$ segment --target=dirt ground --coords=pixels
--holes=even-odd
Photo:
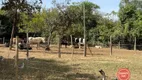
[[[51,50],[49,51],[45,51],[44,48],[40,47],[39,48],[38,50],[36,47],[36,45],[33,45],[32,48],[34,49],[30,50],[30,56],[33,57],[40,58],[44,58],[48,57],[46,58],[50,57],[48,55],[52,54],[57,55],[57,56],[56,56],[53,57],[58,57],[58,56],[57,53],[58,55],[58,46],[56,45],[51,45]],[[108,48],[102,48],[98,49],[94,47],[90,47],[88,48],[87,46],[87,56],[103,55],[106,56],[104,55],[109,56],[110,54],[110,49]],[[122,56],[123,53],[123,56],[131,56],[136,54],[138,55],[142,55],[142,51],[137,50],[137,51],[132,50],[120,49],[113,48],[112,53],[112,55],[121,56]],[[13,58],[13,56],[14,56],[16,52],[15,53],[15,48],[14,48],[11,50],[9,50],[9,48],[3,46],[5,45],[0,44],[0,56],[4,56],[6,58]],[[65,48],[64,45],[61,49],[62,58],[63,57],[67,55],[70,55],[71,53],[71,56],[73,51],[72,48],[68,46],[69,47]],[[83,48],[79,49],[74,49],[74,54],[72,55],[78,55],[83,56],[84,50]],[[19,57],[21,58],[25,58],[26,56],[26,50],[19,50]],[[45,56],[46,54],[47,56]]]
[[[61,58],[58,58],[58,49],[57,45],[52,45],[50,51],[45,51],[44,48],[40,47],[39,49],[36,49],[36,45],[33,45],[32,48],[34,49],[30,50],[30,57],[34,57],[38,59],[46,59],[50,60],[51,59],[63,62],[65,62],[66,63],[62,65],[72,65],[72,69],[70,74],[69,72],[67,76],[71,76],[71,73],[80,74],[94,74],[94,72],[91,71],[94,70],[95,72],[95,76],[96,75],[102,76],[98,72],[99,69],[103,69],[106,71],[107,75],[113,78],[117,77],[116,76],[116,73],[119,68],[129,68],[131,71],[131,79],[129,80],[140,80],[142,77],[141,78],[142,72],[139,70],[142,66],[141,62],[142,58],[142,51],[136,51],[132,50],[120,49],[113,48],[113,52],[111,57],[110,54],[110,49],[108,48],[103,48],[97,49],[93,47],[91,47],[87,48],[87,57],[83,57],[83,49],[74,49],[74,54],[72,54],[72,48],[68,47],[69,48],[64,48],[64,46],[62,46],[61,51]],[[8,50],[10,49],[2,46],[5,46],[1,44],[0,47],[0,56],[2,56],[5,58],[9,59],[13,59],[16,53],[14,47],[13,50]],[[26,50],[19,50],[19,58],[21,59],[25,59],[26,57]],[[94,80],[92,79],[75,79],[72,77],[70,78],[66,80],[73,80],[71,79],[78,80]],[[61,80],[59,79],[54,79],[57,80]],[[110,80],[114,80],[112,79],[107,79]],[[90,65],[89,67],[87,66]],[[49,77],[48,79],[50,80]],[[101,79],[96,79],[99,80]],[[77,67],[77,71],[76,69]],[[65,74],[67,74],[66,72]]]

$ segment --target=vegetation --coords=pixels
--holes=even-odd
[[[19,34],[25,35],[25,33],[29,33],[29,36],[34,36],[31,34],[36,34],[40,36],[46,37],[46,45],[49,49],[50,43],[54,40],[57,44],[57,40],[59,44],[58,54],[59,52],[59,57],[61,57],[60,46],[61,38],[73,36],[74,37],[83,38],[84,33],[83,26],[83,10],[84,10],[83,6],[85,6],[85,22],[87,38],[88,44],[92,46],[97,45],[109,46],[110,37],[114,38],[111,40],[116,44],[121,43],[126,44],[130,44],[125,47],[130,47],[129,49],[135,48],[136,50],[136,44],[140,44],[141,44],[142,30],[142,3],[137,0],[121,0],[120,5],[120,10],[117,12],[113,11],[110,13],[102,13],[98,10],[102,7],[96,4],[88,1],[80,2],[72,2],[72,4],[70,0],[67,0],[63,3],[57,3],[56,0],[52,0],[53,7],[47,9],[41,7],[42,3],[42,0],[4,0],[0,9],[0,37],[4,37],[7,36],[10,40],[10,46],[12,46],[12,38]],[[114,52],[114,56],[108,56],[105,54],[96,54],[92,57],[87,57],[83,58],[78,54],[75,56],[72,55],[72,58],[69,58],[71,54],[63,54],[64,58],[60,59],[54,56],[55,54],[44,54],[44,59],[37,59],[37,58],[41,57],[40,51],[36,53],[31,51],[32,56],[38,54],[36,59],[27,61],[20,58],[19,63],[25,62],[25,68],[19,70],[19,77],[23,79],[29,79],[34,80],[38,79],[53,80],[75,80],[84,79],[91,80],[100,79],[100,74],[97,72],[100,68],[105,70],[108,77],[112,79],[116,78],[116,73],[118,68],[126,67],[130,69],[132,73],[132,80],[138,80],[142,79],[141,75],[142,73],[140,70],[142,66],[141,62],[142,58],[139,54],[135,56],[129,52],[131,51],[123,52],[119,50],[121,54],[115,54],[118,52]],[[8,58],[3,61],[0,61],[0,79],[8,79],[12,77],[15,80],[13,76],[15,76],[15,69],[13,64],[14,60]],[[71,48],[66,48],[66,53],[70,53]],[[9,57],[9,53],[11,53],[13,57],[16,53],[11,51],[12,52],[7,52]],[[102,49],[97,53],[103,53]],[[132,44],[135,44],[135,46],[131,47],[131,43]],[[105,53],[109,53],[109,50],[106,50]],[[118,15],[118,19],[114,18]],[[56,50],[50,52],[58,51]],[[79,52],[82,53],[82,50]],[[127,53],[130,53],[128,56]],[[2,53],[5,51],[1,52]],[[24,54],[19,54],[22,55]]]
[[[12,24],[11,22],[10,15],[8,14],[9,13],[3,10],[0,10],[0,37],[1,37],[5,36],[10,37],[10,34],[8,33],[12,33],[11,32],[12,26],[11,28]]]
[[[18,24],[22,23],[21,22],[21,20],[20,15],[21,17],[20,13],[24,13],[30,16],[32,16],[32,14],[35,10],[36,11],[40,9],[40,6],[36,4],[38,4],[38,1],[36,0],[35,2],[31,2],[34,4],[29,4],[31,3],[27,0],[5,0],[3,3],[2,1],[3,5],[1,9],[7,11],[8,12],[10,16],[8,17],[11,19],[12,23],[11,37],[10,42],[10,50],[12,47],[13,37],[15,33],[16,35],[19,31],[18,28]]]
[[[139,39],[141,39],[142,34],[141,36],[142,31],[141,27],[142,21],[141,22],[142,14],[141,6],[142,4],[137,0],[121,0],[120,4],[120,8],[119,12],[115,12],[113,11],[110,13],[101,13],[99,10],[100,6],[96,4],[91,2],[86,1],[82,2],[72,2],[71,4],[70,0],[67,0],[63,3],[57,3],[56,0],[53,0],[52,3],[54,6],[50,8],[46,9],[47,8],[42,8],[40,7],[42,6],[37,3],[43,4],[41,0],[37,1],[31,3],[30,1],[26,0],[6,0],[3,4],[1,8],[0,15],[1,22],[0,29],[2,31],[0,34],[2,36],[9,35],[11,35],[7,33],[12,33],[11,36],[12,38],[13,34],[15,34],[23,32],[28,33],[26,32],[39,34],[39,36],[43,36],[46,37],[47,42],[47,46],[49,46],[52,38],[57,38],[55,37],[60,36],[61,39],[64,36],[68,36],[72,35],[75,37],[83,37],[84,30],[83,29],[83,5],[85,5],[85,10],[86,18],[85,17],[86,24],[87,42],[92,45],[102,44],[106,46],[108,45],[111,35],[113,39],[113,43],[117,43],[120,42],[125,44],[129,43],[134,44],[134,38],[138,41],[135,43],[140,43]],[[113,16],[118,16],[118,19],[113,18]],[[15,5],[13,6],[11,8],[11,5]],[[16,29],[12,29],[12,27],[14,28]],[[7,23],[9,24],[4,24]]]

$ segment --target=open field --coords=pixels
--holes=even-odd
[[[20,61],[19,59],[19,64],[20,66],[23,62],[25,63],[25,67],[22,69],[19,68],[19,80],[101,80],[101,76],[99,72],[100,69],[103,69],[105,72],[108,79],[109,80],[113,80],[116,78],[116,74],[119,68],[127,68],[130,70],[131,74],[131,79],[129,80],[141,80],[142,78],[142,70],[141,72],[142,65],[141,60],[142,62],[142,51],[138,51],[119,49],[113,49],[113,54],[111,57],[109,54],[109,49],[107,48],[97,49],[92,47],[90,48],[92,52],[93,55],[91,55],[89,50],[88,49],[87,56],[88,57],[83,57],[83,49],[76,49],[75,48],[73,56],[71,53],[72,53],[72,49],[70,48],[65,48],[63,47],[61,51],[62,51],[62,57],[60,58],[59,59],[57,53],[58,49],[57,46],[51,46],[51,51],[48,52],[48,51],[45,52],[42,48],[38,49],[38,50],[34,48],[34,49],[30,51],[30,57],[35,57],[35,59],[27,61],[28,60],[24,60],[26,57],[26,52],[24,51],[20,51],[19,53]],[[15,55],[15,51],[9,51],[9,49],[4,47],[0,47],[0,56],[4,56],[6,58],[5,60],[0,62],[0,80],[15,80],[15,74],[14,61],[13,56]]]

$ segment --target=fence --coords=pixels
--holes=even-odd
[[[5,38],[0,38],[0,44],[1,44],[5,42]]]
[[[135,49],[135,45],[133,44],[112,44],[112,46],[113,48],[122,49],[134,50]],[[136,45],[136,50],[142,50],[142,44],[138,44],[140,45]]]
[[[75,75],[84,76],[81,74],[70,74],[66,76],[65,72],[66,73],[70,72],[71,69],[72,71],[72,67],[71,67],[67,65],[63,65],[64,63],[59,61],[48,59],[50,58],[46,58],[49,60],[37,59],[37,58],[29,60],[23,59],[20,58],[18,62],[18,79],[21,80],[65,80],[70,79],[70,78],[75,80],[74,76],[75,77],[79,77]],[[15,73],[16,69],[14,66],[15,63],[14,58],[8,58],[3,61],[0,62],[0,80],[16,80],[15,77],[16,77]],[[105,49],[95,49],[91,47],[91,50],[94,56],[98,56],[109,55],[110,50],[109,48]],[[130,44],[120,44],[120,50],[118,49],[113,49],[113,52],[114,54],[119,53],[121,54],[126,53],[130,53],[125,51],[126,52],[121,51],[121,47],[122,48],[125,46],[130,46]],[[66,50],[63,51],[66,52],[62,55],[70,53],[68,57],[71,57],[71,49],[69,48],[61,48]],[[75,49],[75,53],[74,56],[76,56],[76,54],[80,54],[81,52],[81,57],[83,53],[82,49]],[[119,44],[112,44],[113,48],[118,48]],[[32,54],[42,55],[43,54],[37,54],[36,51],[31,51]],[[11,55],[16,53],[11,51],[10,54]],[[98,80],[94,78],[92,79],[87,79],[90,80]],[[57,47],[53,50],[57,52]],[[87,56],[88,55],[91,55],[88,50]],[[54,55],[54,52],[52,52],[53,54],[51,55]],[[140,46],[142,45],[137,45]],[[24,53],[20,54],[21,55]],[[47,54],[50,55],[52,54]],[[73,75],[73,79],[72,77]],[[99,80],[101,79],[97,79]],[[62,65],[59,65],[60,64]],[[70,75],[72,76],[69,76]],[[88,75],[87,76],[88,78]]]
[[[10,39],[5,37],[1,38],[0,39],[0,44],[4,44],[5,42],[9,42]]]

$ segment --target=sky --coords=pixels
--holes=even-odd
[[[94,3],[100,6],[99,12],[100,11],[106,13],[111,13],[114,9],[114,11],[118,12],[119,8],[119,4],[121,0],[87,0]],[[53,1],[51,0],[42,0],[43,2],[43,7],[50,8],[52,6],[51,2]],[[73,2],[79,2],[84,1],[86,0],[70,0]],[[57,2],[63,2],[66,0],[57,0]],[[1,0],[0,1],[0,7],[1,5]]]
[[[99,11],[106,13],[112,13],[110,12],[114,11],[118,12],[119,8],[119,4],[121,0],[87,0],[94,3],[98,5],[99,7],[100,5],[100,10]],[[52,0],[42,0],[43,2],[43,7],[49,8],[53,5],[51,4]],[[86,0],[70,0],[73,2],[79,2],[84,1]],[[66,0],[56,0],[59,2],[61,2],[62,1],[62,2]]]

